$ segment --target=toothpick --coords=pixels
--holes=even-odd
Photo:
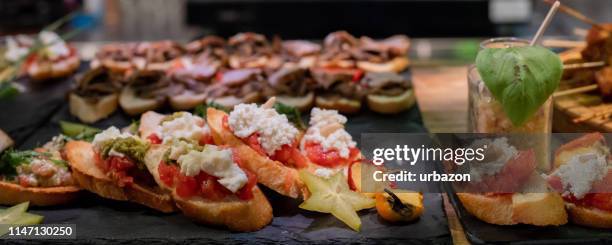
[[[589,85],[581,87],[570,89],[565,90],[553,93],[553,97],[567,96],[568,95],[583,93],[593,91],[598,89],[598,85],[596,84],[591,84],[593,85]]]
[[[564,70],[575,69],[592,68],[601,67],[605,65],[605,62],[601,61],[596,61],[598,62],[588,62],[571,64],[567,64],[563,66],[563,68]]]
[[[573,17],[590,25],[598,28],[603,29],[600,24],[593,20],[580,13],[580,12],[572,8],[568,7],[564,5],[560,5],[559,8],[561,11]],[[552,0],[545,0],[543,1],[549,4],[553,4]],[[555,5],[557,1],[556,0]]]
[[[553,17],[557,11],[560,5],[560,1],[556,1],[552,6],[544,20],[533,38],[530,43],[530,46],[534,46],[536,44],[543,34],[548,27]]]

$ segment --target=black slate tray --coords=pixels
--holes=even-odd
[[[556,227],[541,227],[526,225],[519,225],[505,226],[489,224],[480,220],[467,212],[455,193],[453,188],[449,183],[445,183],[442,188],[448,193],[450,202],[453,206],[462,225],[469,241],[475,244],[612,244],[612,230],[583,227],[569,223],[565,225]]]
[[[274,209],[274,218],[271,224],[259,231],[248,233],[237,233],[222,229],[195,224],[180,214],[164,214],[135,204],[104,199],[87,192],[81,194],[79,201],[68,205],[49,208],[31,208],[31,212],[46,216],[44,222],[49,224],[64,223],[76,225],[77,241],[96,243],[204,243],[249,242],[266,243],[270,242],[283,243],[383,243],[450,244],[451,240],[440,194],[425,194],[425,212],[421,218],[413,223],[397,225],[388,223],[380,219],[374,209],[360,212],[363,224],[361,232],[356,233],[332,216],[298,209],[299,201],[284,197],[263,188]],[[70,85],[69,79],[20,95],[12,101],[0,103],[0,128],[5,129],[16,141],[18,148],[28,149],[42,144],[60,131],[58,121],[79,121],[69,113],[65,98],[65,94]],[[358,141],[360,133],[387,132],[426,132],[417,105],[410,110],[394,116],[381,116],[366,109],[357,115],[350,116],[347,129]],[[126,126],[136,118],[132,118],[119,111],[108,118],[93,125],[102,128],[114,125],[119,127]]]

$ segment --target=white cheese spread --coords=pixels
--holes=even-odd
[[[178,158],[181,173],[187,176],[195,176],[202,171],[208,174],[219,178],[218,182],[229,190],[234,193],[244,186],[248,181],[246,174],[233,160],[231,149],[222,149],[214,145],[206,145],[202,151],[198,151],[192,150]]]

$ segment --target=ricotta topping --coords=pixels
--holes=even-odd
[[[590,153],[579,154],[574,156],[568,160],[568,162],[562,165],[551,174],[560,177],[564,191],[563,196],[572,194],[579,199],[585,196],[591,189],[593,183],[602,180],[608,172],[607,167],[607,160],[605,155],[588,152]]]
[[[228,119],[228,123],[235,135],[241,138],[246,138],[255,133],[259,134],[259,142],[268,155],[271,156],[284,145],[293,143],[299,131],[290,123],[285,115],[278,114],[275,109],[258,107],[256,104],[238,104],[230,114]]]
[[[70,50],[62,38],[54,32],[47,31],[43,31],[39,33],[39,38],[45,47],[43,51],[49,59],[56,59],[70,54]]]
[[[310,126],[302,141],[301,147],[303,150],[305,142],[311,141],[320,143],[322,147],[325,151],[332,150],[337,150],[342,158],[348,158],[350,154],[350,148],[356,147],[356,142],[352,141],[352,136],[343,128],[339,128],[325,137],[320,131],[327,125],[338,123],[343,125],[347,121],[346,117],[342,116],[335,110],[326,110],[314,107],[311,112]]]
[[[119,129],[113,126],[111,126],[111,127],[95,135],[94,139],[93,139],[92,143],[95,147],[100,148],[104,142],[105,142],[119,138],[125,138],[134,137],[134,136],[127,132],[121,133]]]
[[[180,116],[177,117],[169,121],[165,121],[161,123],[158,129],[159,134],[162,139],[164,144],[176,140],[182,139],[193,142],[198,142],[203,135],[209,132],[209,128],[205,124],[203,119],[188,112],[181,112]]]
[[[234,193],[244,186],[248,181],[246,174],[233,160],[231,149],[222,149],[214,145],[206,145],[202,151],[198,151],[192,150],[178,158],[181,173],[187,176],[195,176],[202,171],[208,174],[219,178],[218,182],[229,190]]]
[[[478,148],[486,148],[484,152],[485,158],[481,161],[471,161],[469,164],[471,177],[476,181],[481,181],[484,176],[491,176],[497,174],[503,169],[507,162],[517,156],[518,152],[516,148],[508,143],[508,139],[504,137],[492,139],[482,139],[474,141],[469,148],[475,149]]]

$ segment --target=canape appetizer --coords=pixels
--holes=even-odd
[[[171,212],[175,210],[174,203],[170,195],[161,188],[156,183],[152,175],[148,172],[144,162],[145,155],[151,144],[127,132],[122,133],[116,127],[111,127],[95,135],[92,143],[81,141],[71,141],[66,144],[65,151],[66,157],[73,171],[73,177],[82,188],[106,198],[123,201],[132,201],[163,212]]]
[[[167,76],[171,83],[168,89],[168,99],[170,104],[174,110],[185,110],[192,109],[206,101],[206,90],[212,83],[217,70],[211,66],[192,65],[192,66],[177,69]]]
[[[555,190],[561,193],[566,204],[570,219],[574,223],[581,225],[608,229],[612,228],[612,164],[610,164],[610,149],[601,133],[591,133],[576,139],[560,147],[555,153],[554,168],[552,172],[548,177],[548,181]]]
[[[217,70],[223,67],[227,64],[228,60],[228,54],[225,48],[225,40],[219,37],[215,36],[208,36],[203,38],[189,43],[185,46],[190,62],[194,64],[212,68]]]
[[[139,70],[152,71],[165,71],[172,67],[174,61],[182,56],[185,52],[184,48],[179,43],[172,41],[156,41],[154,42],[142,42],[137,44],[134,51],[135,58],[133,57],[132,61]]]
[[[136,43],[115,43],[109,44],[103,46],[96,52],[95,57],[90,64],[91,68],[94,69],[99,67],[103,67],[107,69],[112,73],[120,74],[124,75],[123,78],[128,77],[136,68],[136,64],[133,63],[133,59],[135,55]]]
[[[128,85],[123,88],[120,94],[119,103],[122,109],[129,115],[137,115],[146,111],[158,109],[164,104],[167,98],[167,94],[170,81],[165,75],[165,71],[156,71],[152,70],[148,71],[142,70],[135,73],[130,80]]]
[[[251,68],[265,68],[274,69],[279,68],[282,64],[282,60],[279,56],[275,54],[272,47],[265,36],[255,33],[248,32],[244,33],[239,33],[233,36],[228,40],[228,44],[230,52],[229,61],[229,66],[234,69]]]
[[[402,76],[392,72],[368,72],[361,81],[361,83],[366,89],[368,91],[366,96],[368,107],[373,111],[385,114],[394,114],[408,109],[412,107],[416,101],[416,99],[410,81],[406,79]]]
[[[99,67],[88,71],[76,78],[76,88],[69,94],[70,113],[74,115],[84,122],[88,123],[92,123],[107,117],[117,109],[118,105],[119,91],[122,85],[110,72],[103,67]]]
[[[357,60],[357,67],[368,72],[402,72],[408,67],[409,63],[407,55],[410,44],[408,37],[401,35],[397,35],[381,40],[375,40],[364,36],[360,38],[359,45],[359,51],[354,53]]]
[[[275,97],[278,102],[294,107],[302,111],[308,111],[314,104],[315,99],[314,90],[316,86],[316,82],[309,76],[309,70],[295,66],[287,66],[277,70],[267,77],[268,87],[266,93],[268,98]]]
[[[318,67],[349,68],[356,68],[355,56],[354,55],[359,44],[360,41],[346,31],[338,31],[328,34],[324,40],[323,49],[317,60],[316,65]]]
[[[282,49],[281,54],[285,62],[283,66],[297,66],[303,68],[309,68],[314,66],[317,60],[318,55],[321,51],[321,45],[313,42],[302,40],[289,40],[281,42]]]
[[[324,68],[318,67],[316,68],[311,68],[311,75],[317,83],[318,93],[315,100],[316,106],[321,108],[338,110],[343,113],[356,113],[361,109],[362,101],[366,91],[360,83],[364,72],[358,69],[346,68]]]
[[[0,204],[5,205],[13,205],[29,201],[31,205],[40,206],[50,206],[68,203],[76,198],[79,190],[74,181],[70,168],[64,160],[61,152],[66,141],[65,137],[59,135],[54,138],[43,146],[34,150],[19,151],[10,149],[4,151],[0,151]]]
[[[231,70],[223,73],[219,73],[218,77],[218,81],[207,88],[206,97],[207,102],[214,102],[228,108],[231,108],[241,103],[250,103],[259,102],[262,97],[265,84],[262,71],[261,69],[253,68],[241,69]]]

